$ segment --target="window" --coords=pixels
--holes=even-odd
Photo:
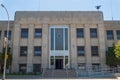
[[[39,72],[37,73],[41,72],[41,64],[33,64],[33,72]]]
[[[93,63],[92,66],[93,71],[100,71],[100,64],[98,63]]]
[[[26,28],[22,28],[21,31],[21,38],[28,38],[28,29]]]
[[[86,66],[85,63],[78,63],[78,69],[83,70],[85,70]]]
[[[84,56],[85,54],[84,46],[78,46],[77,49],[77,55],[80,56]]]
[[[84,37],[84,33],[83,28],[77,28],[77,38],[83,38]]]
[[[35,46],[34,49],[34,56],[41,56],[42,51],[41,50],[41,46]]]
[[[114,38],[113,31],[111,30],[107,30],[107,40],[113,40]]]
[[[20,49],[20,56],[27,56],[27,46],[21,46]]]
[[[2,32],[0,30],[0,40],[2,36]]]
[[[11,38],[11,31],[9,31],[8,38],[9,41]],[[4,32],[4,37],[7,37],[7,31]]]
[[[90,28],[90,37],[93,38],[97,38],[97,29],[95,28]]]
[[[27,68],[26,64],[19,64],[19,72],[22,73],[26,73]]]
[[[91,52],[92,56],[99,56],[98,50],[98,46],[91,46]]]
[[[117,35],[117,39],[120,40],[120,30],[117,30],[116,33]]]
[[[34,37],[37,38],[41,38],[42,36],[42,29],[38,28],[35,29]]]

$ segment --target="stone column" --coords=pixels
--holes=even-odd
[[[48,56],[49,52],[49,31],[48,24],[43,24],[42,29],[42,68],[48,68],[49,62],[49,54]]]
[[[30,24],[28,25],[29,27],[29,33],[28,44],[28,48],[27,61],[27,72],[33,72],[33,66],[32,59],[33,61],[33,56],[34,52],[33,54],[33,48],[34,48],[33,44],[34,30],[34,24]]]
[[[76,44],[76,25],[75,24],[71,24],[70,27],[70,38],[71,42],[70,40],[71,45],[70,43],[70,50],[71,48],[70,52],[71,56],[70,55],[71,67],[73,68],[77,68],[77,57]]]
[[[20,34],[20,24],[15,24],[13,31],[14,31],[13,44],[13,49],[12,58],[13,56],[12,63],[12,72],[19,72],[19,66],[18,62],[19,58],[19,48]]]
[[[103,25],[101,24],[99,24],[98,26],[98,30],[99,44],[99,48],[100,62],[102,67],[106,66],[105,65],[106,60],[105,57],[105,30]]]
[[[85,52],[86,58],[86,67],[89,68],[91,67],[91,62],[92,64],[91,59],[91,47],[90,34],[90,28],[88,24],[85,24],[84,28],[85,26],[84,30],[85,40],[85,50],[86,54]]]

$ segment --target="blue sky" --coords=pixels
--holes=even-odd
[[[112,15],[113,17],[113,19],[116,20],[120,20],[120,0],[0,0],[0,4],[4,4],[6,7],[9,13],[11,21],[12,19],[13,21],[14,17],[15,11],[97,11],[95,7],[97,5],[101,5],[102,7],[101,6],[100,11],[102,11],[104,15],[104,19],[107,20],[112,20]],[[0,20],[7,20],[7,16],[5,11],[0,5]]]

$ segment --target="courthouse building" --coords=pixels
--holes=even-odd
[[[97,67],[102,67],[106,66],[105,56],[107,48],[112,46],[112,44],[117,42],[120,38],[120,21],[106,21],[105,22],[103,13],[99,11],[17,11],[15,14],[14,20],[9,22],[10,23],[9,44],[11,48],[11,51],[13,55],[12,66],[12,72],[20,72],[22,71],[27,72],[40,71],[41,68],[48,69],[65,69],[66,67],[70,69],[82,69],[92,67],[90,66]],[[4,36],[6,36],[7,25],[7,21],[0,21],[0,49],[1,53],[2,51]]]

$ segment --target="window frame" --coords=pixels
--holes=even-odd
[[[76,37],[79,38],[84,38],[84,28],[77,28],[76,31]]]
[[[116,30],[117,40],[120,40],[120,30]]]
[[[21,38],[28,38],[29,33],[29,29],[27,28],[21,28]]]
[[[27,56],[28,53],[28,47],[27,46],[20,46],[20,56]],[[25,50],[26,54],[23,54],[23,51]],[[26,50],[25,49],[26,49]]]
[[[34,46],[34,56],[41,56],[42,54],[42,47],[40,46]],[[37,49],[41,52],[39,54],[37,53],[38,54],[35,53]],[[37,52],[38,52],[38,51],[37,50]]]
[[[83,46],[77,46],[77,56],[85,56],[85,47]],[[83,52],[84,53],[79,53],[79,52]]]
[[[114,40],[114,34],[113,30],[106,30],[107,40]],[[111,31],[113,33],[110,34]],[[109,33],[109,36],[108,34]]]
[[[98,36],[98,32],[97,28],[90,28],[90,38],[97,38]]]
[[[97,46],[91,46],[91,55],[94,56],[99,56],[99,47]]]
[[[34,38],[42,38],[42,28],[35,28],[34,31]],[[36,36],[36,34],[37,34],[37,35]],[[39,35],[38,36],[38,34],[39,34]]]

